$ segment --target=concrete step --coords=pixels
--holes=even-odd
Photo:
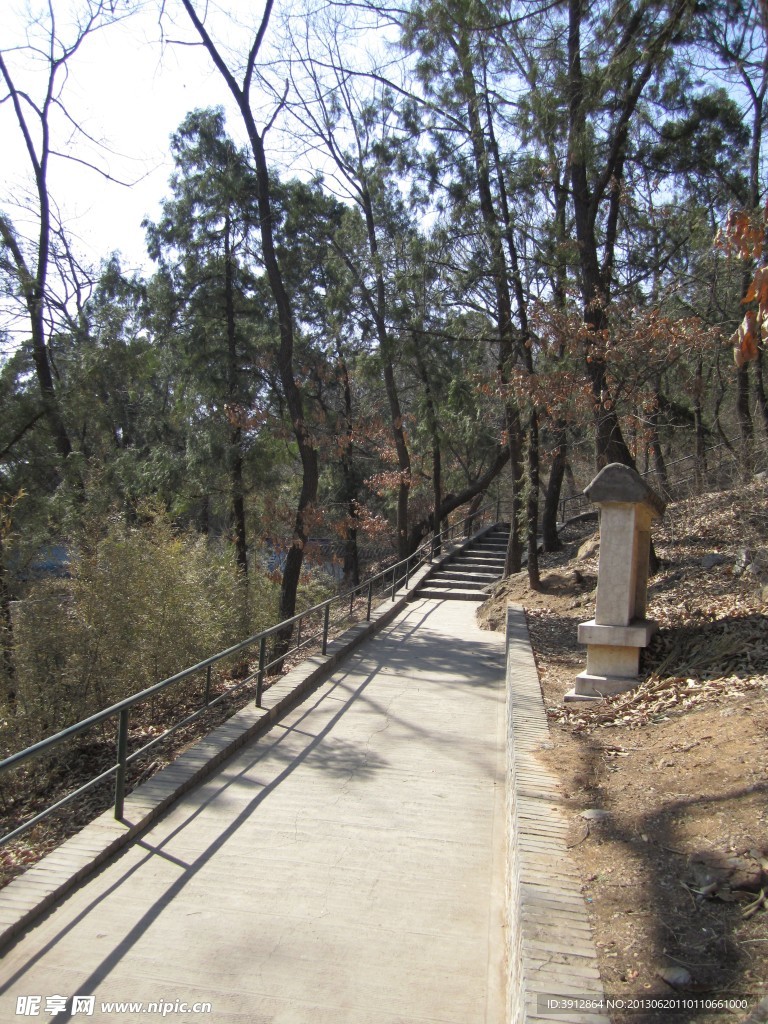
[[[495,582],[499,577],[498,573],[484,571],[480,571],[456,568],[449,568],[440,570],[431,579],[448,579],[456,581],[460,581],[466,579],[470,579],[481,582],[485,585]]]
[[[469,563],[454,563],[452,562],[439,569],[438,572],[461,576],[474,575],[481,577],[496,578],[501,571],[503,571],[503,567],[498,567],[484,563],[477,564]]]
[[[503,560],[506,556],[506,549],[497,551],[489,549],[479,549],[472,547],[456,553],[455,558],[472,557],[482,558],[496,560]]]
[[[505,555],[492,555],[483,553],[469,552],[464,555],[452,560],[452,562],[475,562],[493,567],[505,565]]]
[[[438,574],[429,579],[428,585],[430,588],[451,589],[484,590],[489,585],[484,581],[479,581],[469,578],[460,580],[443,578]]]
[[[437,600],[457,600],[483,602],[487,596],[484,593],[462,589],[430,589],[429,585],[418,592],[418,598],[429,598]]]
[[[470,546],[454,556],[440,568],[419,593],[420,597],[443,600],[482,601],[486,599],[488,587],[503,575],[509,534],[509,530],[502,528],[484,536]]]
[[[472,548],[467,551],[463,551],[459,554],[454,556],[453,562],[463,558],[480,558],[490,562],[503,562],[507,555],[506,551],[476,551]]]
[[[453,559],[448,564],[452,568],[461,567],[461,572],[466,567],[476,568],[480,571],[498,572],[503,572],[505,561],[504,559],[492,559],[467,555],[469,556]]]

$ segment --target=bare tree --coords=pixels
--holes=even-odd
[[[614,461],[634,465],[608,390],[607,365],[600,348],[609,329],[608,312],[612,296],[616,244],[620,227],[626,167],[630,152],[630,132],[646,87],[667,63],[673,46],[682,38],[694,11],[692,0],[674,0],[657,8],[652,4],[615,5],[609,0],[604,7],[590,6],[582,0],[568,0],[567,48],[568,158],[579,264],[578,269],[584,321],[590,334],[586,367],[593,395],[596,435],[596,463],[598,467]],[[601,109],[594,109],[594,34],[604,22],[612,26],[612,32],[601,38],[602,63],[598,70],[605,87]]]
[[[357,205],[364,219],[368,252],[368,267],[361,267],[349,252],[339,251],[359,289],[374,326],[389,409],[391,435],[398,462],[397,537],[399,558],[405,558],[409,552],[408,508],[411,483],[411,461],[396,374],[396,346],[391,325],[387,279],[387,239],[398,202],[391,197],[397,187],[388,179],[382,154],[397,129],[397,113],[387,101],[387,90],[380,72],[367,76],[349,71],[349,56],[342,53],[350,25],[337,22],[338,12],[324,11],[319,37],[309,38],[309,20],[300,46],[294,34],[294,57],[290,70],[297,97],[293,110],[311,140],[310,145],[318,147],[331,162],[335,184],[343,195]]]
[[[274,111],[261,129],[257,125],[252,106],[252,91],[256,83],[258,65],[273,6],[273,0],[268,0],[246,56],[240,80],[226,58],[224,48],[216,43],[192,0],[182,0],[183,7],[209,57],[222,77],[238,108],[254,158],[258,191],[257,197],[262,256],[278,317],[279,341],[277,360],[280,379],[302,465],[302,483],[296,512],[293,542],[288,551],[281,585],[280,619],[290,618],[295,613],[296,597],[304,552],[309,536],[309,516],[317,498],[319,475],[317,450],[305,421],[303,398],[294,370],[294,343],[295,329],[292,302],[286,286],[276,248],[274,234],[274,217],[268,161],[266,156],[265,139],[283,106],[284,98],[279,100]]]
[[[68,24],[60,25],[53,0],[49,0],[42,16],[30,20],[23,45],[0,48],[0,75],[4,88],[0,104],[9,104],[23,142],[33,179],[32,203],[22,216],[25,227],[31,217],[33,224],[31,236],[26,238],[19,219],[0,209],[0,267],[22,305],[30,334],[36,375],[46,416],[60,458],[65,461],[72,452],[72,444],[61,409],[48,347],[65,305],[61,288],[57,297],[51,278],[63,270],[71,272],[79,269],[68,245],[49,187],[50,164],[54,158],[74,159],[90,167],[94,166],[79,157],[72,145],[60,150],[54,137],[54,120],[59,117],[76,141],[91,140],[67,108],[64,92],[72,61],[89,35],[129,14],[134,5],[128,0],[84,0]],[[22,86],[29,64],[34,66],[33,86]],[[64,287],[63,292],[79,293],[80,283]]]
[[[762,182],[764,163],[763,136],[768,98],[768,7],[760,0],[721,0],[705,10],[698,24],[703,44],[713,53],[722,72],[732,84],[748,98],[749,110],[744,116],[750,130],[748,196],[737,198],[752,214],[758,211],[763,193]],[[737,371],[737,410],[741,431],[744,455],[748,458],[754,431],[750,407],[749,363],[745,362]],[[766,341],[763,337],[755,364],[755,379],[756,395],[765,430],[768,431],[768,400],[765,389],[763,359]],[[752,278],[751,269],[745,269],[742,290],[742,301],[746,297]]]

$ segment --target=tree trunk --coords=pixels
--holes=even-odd
[[[466,101],[480,209],[491,258],[491,272],[494,288],[499,337],[499,351],[498,370],[500,386],[505,389],[509,382],[509,373],[517,358],[518,350],[513,333],[511,295],[500,228],[494,205],[489,168],[490,160],[479,114],[479,104],[467,31],[463,26],[459,32],[455,48],[461,67],[462,83]],[[510,450],[510,467],[512,475],[513,507],[505,571],[505,576],[521,570],[523,545],[521,535],[522,492],[524,487],[523,436],[519,412],[507,398],[505,410],[507,439]]]
[[[43,176],[39,181],[40,217],[40,232],[37,271],[34,275],[30,273],[10,221],[0,213],[0,237],[11,255],[18,281],[28,312],[35,372],[45,412],[57,451],[63,462],[72,452],[72,445],[62,415],[55,387],[46,343],[45,322],[45,297],[50,239],[50,210],[46,184]]]
[[[654,402],[653,409],[649,417],[649,423],[651,434],[651,449],[654,470],[659,482],[659,490],[666,501],[670,497],[668,474],[662,450],[659,432],[659,420],[661,385],[661,380],[657,377],[654,383]]]
[[[755,389],[756,397],[761,416],[764,432],[768,435],[768,400],[765,389],[764,380],[764,345],[762,342],[758,348],[758,357],[755,363]]]
[[[16,681],[14,655],[13,627],[7,569],[6,571],[2,535],[0,535],[0,649],[2,661],[2,676],[4,704],[9,714],[14,715],[16,711]]]
[[[267,0],[258,31],[249,52],[242,87],[236,80],[206,29],[190,0],[181,1],[211,59],[225,81],[238,106],[254,157],[258,190],[257,200],[263,259],[269,285],[276,308],[280,338],[277,356],[278,371],[302,466],[302,482],[295,518],[293,541],[287,555],[281,587],[279,616],[281,620],[291,618],[295,613],[298,584],[309,531],[307,515],[316,500],[319,481],[317,452],[305,423],[302,396],[294,375],[294,326],[292,305],[286,289],[275,247],[270,176],[265,152],[263,136],[259,134],[250,105],[250,89],[258,55],[271,15],[273,0]],[[288,648],[293,627],[289,627],[275,638],[275,657],[280,658]]]
[[[258,204],[259,208],[263,255],[270,286],[277,308],[280,337],[278,356],[278,369],[302,464],[302,484],[296,513],[294,540],[289,552],[281,589],[280,619],[292,617],[295,612],[298,583],[304,552],[309,536],[306,514],[316,500],[319,478],[317,453],[305,424],[302,395],[295,379],[293,366],[294,336],[293,313],[275,250],[272,227],[273,222],[268,168],[261,138],[256,134],[252,141],[256,160],[259,189]]]
[[[575,231],[578,244],[580,287],[584,322],[592,337],[585,346],[586,368],[592,391],[595,425],[595,463],[598,470],[610,462],[619,462],[634,468],[634,461],[623,437],[607,380],[607,367],[602,351],[609,329],[607,310],[610,299],[615,248],[622,197],[621,189],[630,123],[643,90],[687,11],[687,0],[679,0],[659,28],[651,44],[646,45],[634,79],[629,81],[617,112],[606,163],[591,189],[587,163],[590,151],[590,131],[587,121],[587,98],[581,58],[581,29],[586,5],[584,0],[568,0],[568,72],[567,83],[568,105],[568,150]],[[599,257],[597,227],[598,211],[603,203],[607,203],[604,233],[602,263]],[[629,43],[642,26],[643,18],[639,14],[623,43]]]
[[[236,564],[246,581],[248,574],[247,544],[244,495],[242,444],[242,429],[238,426],[234,426],[230,433],[229,444],[229,462],[232,512],[235,538]],[[235,403],[239,396],[239,380],[236,325],[234,305],[234,275],[233,256],[231,248],[230,221],[228,213],[225,219],[224,237],[225,247],[225,303],[228,356],[228,392],[230,402]]]
[[[302,395],[295,378],[293,365],[294,343],[293,312],[275,250],[269,174],[262,140],[256,131],[254,124],[251,140],[256,162],[259,191],[258,199],[263,257],[270,287],[277,309],[280,340],[277,362],[279,374],[299,453],[302,467],[301,488],[295,516],[293,541],[288,551],[281,586],[279,616],[281,621],[291,618],[295,614],[297,593],[305,549],[309,538],[308,513],[316,501],[319,479],[318,456],[305,422]],[[275,657],[279,657],[287,651],[292,629],[288,628],[276,638]]]
[[[201,498],[198,514],[198,532],[207,537],[210,532],[210,494],[204,493]]]
[[[522,566],[523,544],[521,536],[521,523],[523,507],[522,497],[524,492],[525,472],[523,457],[523,435],[516,408],[507,407],[508,440],[513,488],[512,513],[504,573],[505,577],[521,571]]]
[[[344,550],[343,577],[346,584],[352,587],[358,586],[360,582],[360,574],[359,551],[357,543],[357,528],[348,525],[346,532]],[[357,517],[357,512],[354,504],[350,502],[348,512],[350,519],[354,521]]]
[[[246,580],[248,573],[248,564],[243,473],[242,442],[242,432],[241,428],[235,428],[230,435],[230,463],[232,502],[232,510],[234,526],[236,561],[239,570]]]
[[[528,570],[529,584],[532,590],[539,591],[541,586],[538,555],[538,519],[539,497],[539,429],[537,413],[534,408],[531,414],[529,429],[528,452],[528,487],[527,510],[528,538]]]
[[[386,290],[380,259],[372,199],[368,189],[365,185],[361,190],[361,202],[365,219],[369,249],[374,269],[376,284],[376,295],[372,310],[378,337],[386,392],[390,409],[392,434],[398,459],[399,476],[396,523],[398,559],[402,560],[408,556],[408,509],[411,480],[411,470],[410,457],[404,429],[404,423],[395,376],[392,354],[392,344],[386,322]]]
[[[357,530],[356,523],[359,517],[356,504],[357,492],[357,480],[354,471],[352,458],[353,418],[352,393],[347,364],[344,358],[341,346],[337,338],[336,345],[337,362],[341,370],[342,386],[344,401],[344,417],[345,437],[341,462],[343,481],[343,496],[347,504],[349,523],[345,530],[344,563],[343,572],[345,584],[357,587],[360,581],[359,553],[357,542]]]
[[[754,427],[751,414],[750,403],[749,364],[747,363],[737,369],[737,413],[740,427],[741,441],[741,458],[744,471],[748,472],[751,465],[754,433]]]
[[[500,446],[492,464],[484,474],[457,495],[449,495],[443,498],[440,509],[439,518],[442,522],[452,512],[466,503],[471,501],[478,495],[482,496],[487,490],[509,461],[511,449],[509,445]],[[411,528],[409,547],[409,553],[413,553],[432,524],[427,520],[422,520]]]
[[[618,462],[635,469],[635,462],[626,444],[607,385],[607,369],[604,358],[592,352],[588,358],[587,373],[591,386],[593,403],[595,430],[595,466],[598,471],[610,463]],[[602,311],[587,307],[584,320],[596,335],[600,336],[607,327]]]
[[[694,393],[695,454],[695,482],[696,492],[700,494],[703,490],[704,478],[706,471],[706,460],[705,437],[702,402],[703,392],[703,358],[699,356],[697,362],[695,374]]]
[[[555,552],[561,550],[562,546],[557,529],[560,496],[564,479],[567,460],[567,432],[565,423],[561,420],[554,425],[555,447],[552,464],[547,485],[542,522],[542,530],[543,548],[545,552]]]
[[[440,535],[442,528],[442,521],[440,513],[442,501],[442,468],[441,449],[436,409],[431,384],[419,345],[419,339],[414,331],[414,347],[417,369],[425,391],[425,405],[427,425],[432,443],[432,469],[433,501],[432,524],[434,540],[433,547],[433,554],[438,555],[441,551],[441,542]]]

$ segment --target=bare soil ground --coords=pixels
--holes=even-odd
[[[477,614],[488,628],[501,628],[508,599],[525,606],[554,747],[541,755],[560,778],[565,810],[571,821],[569,850],[582,876],[584,896],[592,918],[605,992],[618,997],[694,996],[701,1000],[746,1000],[751,1008],[768,992],[768,506],[768,487],[764,482],[671,505],[653,539],[663,567],[649,585],[649,613],[661,627],[643,657],[643,684],[631,692],[593,704],[562,702],[585,663],[585,649],[577,643],[577,624],[593,618],[597,572],[597,523],[573,522],[563,531],[564,551],[542,557],[542,591],[531,591],[524,573],[504,581]],[[737,1006],[721,1012],[697,1009],[679,1013],[640,1011],[613,1014],[614,1024],[642,1024],[673,1019],[707,1024],[747,1018],[747,1011]]]

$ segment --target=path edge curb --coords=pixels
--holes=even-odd
[[[592,933],[578,875],[565,843],[568,827],[558,781],[535,754],[551,746],[548,723],[523,606],[509,603],[506,622],[507,772],[506,798],[507,856],[506,899],[507,921],[507,1024],[538,1024],[547,1020],[570,1024],[603,1024],[611,1019],[605,1011],[546,1009],[547,996],[580,998],[598,1005],[605,999]]]

